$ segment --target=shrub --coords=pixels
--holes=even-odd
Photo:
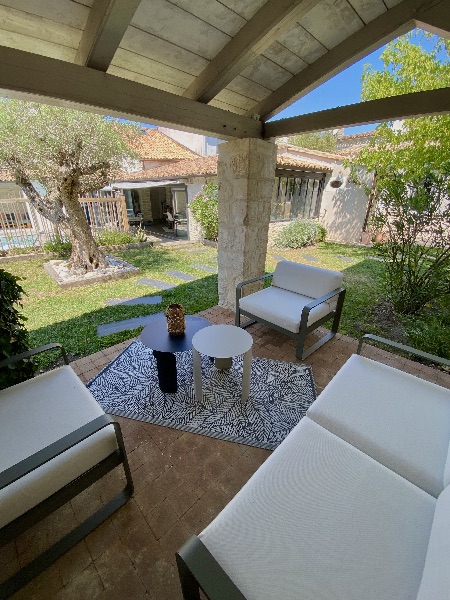
[[[420,180],[405,180],[402,174],[393,173],[391,179],[383,181],[383,187],[377,190],[375,210],[372,219],[375,230],[384,234],[381,242],[375,244],[374,248],[385,264],[385,276],[388,296],[397,312],[404,314],[416,314],[429,302],[450,295],[450,178],[436,173],[430,173]]]
[[[17,306],[22,307],[21,298],[25,292],[17,282],[21,279],[0,268],[0,361],[13,355],[22,353],[29,349],[28,340],[28,334],[24,326],[25,317],[18,311]],[[34,372],[34,366],[31,360],[27,359],[4,368],[0,369],[0,390],[20,382],[31,377]]]
[[[307,219],[297,219],[289,224],[277,234],[274,242],[277,247],[284,248],[290,248],[295,249],[314,244],[319,241],[323,241],[326,236],[326,229],[315,221]]]
[[[44,243],[43,248],[45,252],[53,254],[62,259],[67,258],[70,256],[72,248],[71,242],[66,240],[60,236],[56,235],[48,242]]]
[[[212,241],[217,241],[218,237],[218,184],[214,182],[209,183],[204,185],[201,192],[194,198],[190,204],[190,208],[194,219],[202,227],[205,238]]]
[[[100,246],[110,246],[123,245],[135,242],[136,241],[134,237],[131,233],[122,231],[117,231],[111,230],[109,231],[105,231],[99,232],[95,235],[95,239],[96,243]]]

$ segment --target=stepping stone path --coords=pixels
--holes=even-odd
[[[318,260],[317,258],[311,255],[303,255],[303,258],[308,261],[311,262],[317,262]]]
[[[354,260],[350,258],[349,258],[341,255],[337,255],[337,259],[338,258],[344,261],[349,262],[354,262]]]
[[[105,324],[99,325],[97,327],[97,334],[100,338],[111,334],[127,330],[131,330],[141,326],[144,326],[150,323],[153,318],[154,320],[154,315],[148,315],[141,317],[137,317]]]
[[[282,256],[277,254],[273,254],[271,255],[273,259],[279,261],[284,260],[286,259]]]
[[[173,288],[177,287],[176,284],[169,283],[151,279],[147,278],[142,278],[135,283],[137,283],[154,287],[163,290],[173,289]]]
[[[198,264],[191,265],[197,269],[205,271],[212,273],[217,273],[217,268],[212,267],[204,265]]]
[[[166,271],[166,274],[170,275],[170,276],[178,278],[184,281],[193,281],[197,279],[195,276],[181,272],[174,270],[170,270]]]
[[[136,298],[128,299],[109,299],[105,302],[108,306],[123,305],[129,306],[134,305],[140,305],[138,304],[149,305],[158,304],[162,302],[162,296],[152,296]]]
[[[368,259],[375,260],[380,262],[384,262],[382,261],[384,260],[376,256],[367,256]]]

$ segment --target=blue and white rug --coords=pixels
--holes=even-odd
[[[234,358],[231,369],[222,371],[217,369],[208,357],[202,357],[203,387],[203,402],[201,406],[195,399],[193,383],[192,351],[176,354],[178,378],[178,392],[171,394],[159,390],[155,359],[150,349],[138,341],[134,341],[113,361],[98,374],[87,386],[106,413],[183,430],[235,442],[273,450],[300,420],[316,397],[311,368],[303,365],[258,358],[252,360],[250,396],[246,403],[241,402],[242,357]]]

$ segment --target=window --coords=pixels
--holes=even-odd
[[[271,214],[271,221],[288,220],[292,220],[298,218],[318,218],[319,216],[321,202],[325,179],[325,174],[312,174],[309,176],[301,176],[297,177],[289,176],[280,176],[276,178]]]

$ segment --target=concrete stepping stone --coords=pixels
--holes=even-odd
[[[162,296],[150,296],[137,298],[127,299],[109,299],[105,301],[108,306],[123,305],[129,306],[142,304],[145,305],[149,305],[158,304],[162,302]]]
[[[286,259],[282,256],[277,254],[273,254],[271,255],[273,259],[279,261],[284,260]]]
[[[385,262],[380,257],[374,256],[367,256],[367,258],[373,260],[381,262]]]
[[[137,283],[154,287],[163,290],[174,289],[172,288],[177,287],[176,284],[169,283],[152,279],[146,278],[142,278],[135,283]]]
[[[165,274],[171,275],[170,276],[178,278],[184,281],[193,281],[197,279],[198,278],[194,276],[189,274],[174,270],[169,270],[165,272],[167,273]]]
[[[205,271],[212,273],[217,273],[217,268],[199,264],[192,264],[194,265],[191,265],[197,269]]]
[[[137,317],[128,319],[105,324],[99,325],[97,327],[97,336],[102,337],[123,331],[127,330],[131,330],[141,326],[147,325],[154,319],[154,315],[148,315],[141,317]]]
[[[318,260],[317,258],[311,255],[303,255],[303,258],[308,261],[311,262],[317,262]]]
[[[338,258],[344,261],[349,262],[354,262],[354,260],[350,258],[349,258],[341,255],[337,255],[337,259]]]

